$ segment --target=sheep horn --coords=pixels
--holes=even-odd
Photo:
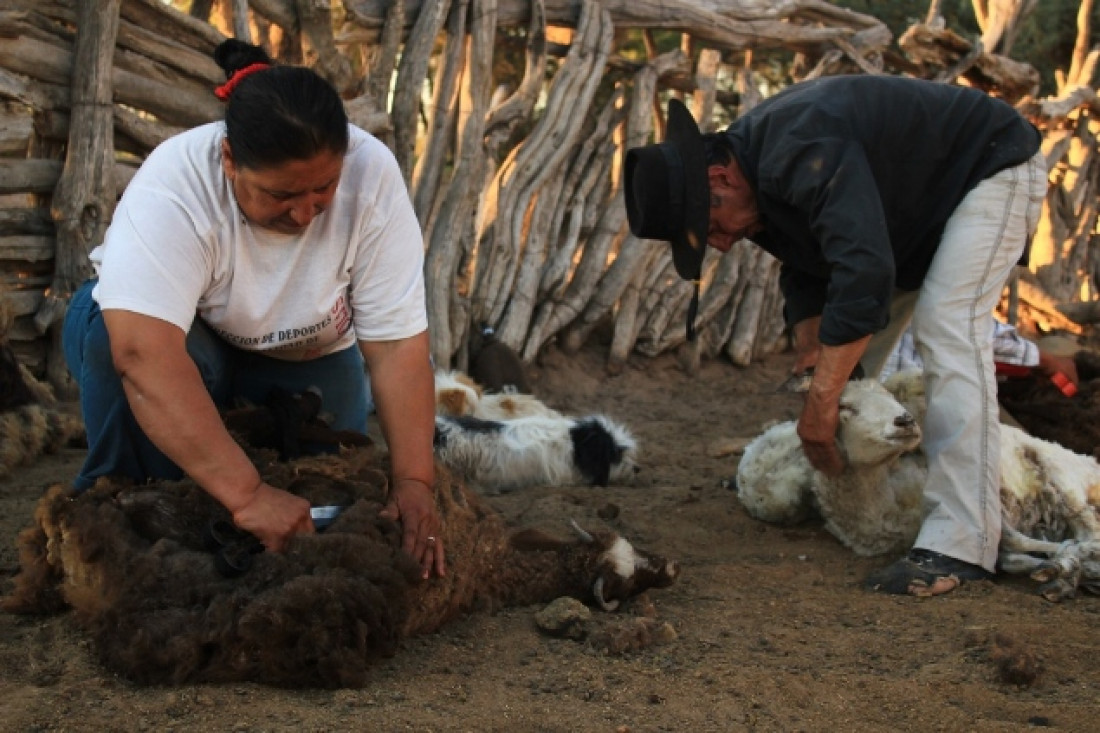
[[[570,519],[570,524],[575,533],[579,536],[582,541],[588,544],[592,544],[596,541],[593,536],[582,528],[579,525],[574,519]]]
[[[616,610],[620,604],[619,600],[606,601],[603,596],[604,578],[601,576],[596,579],[593,588],[593,593],[599,606],[605,611],[612,612]]]

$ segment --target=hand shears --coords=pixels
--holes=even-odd
[[[214,566],[222,576],[229,578],[238,577],[250,568],[255,554],[263,552],[265,548],[262,542],[252,534],[239,528],[230,521],[218,519],[211,522],[207,525],[204,538],[204,547],[214,554]],[[324,531],[347,507],[339,505],[312,506],[310,513],[316,532]]]

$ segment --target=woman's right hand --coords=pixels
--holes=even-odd
[[[241,529],[249,532],[259,539],[268,551],[281,552],[292,537],[299,534],[312,534],[314,529],[310,513],[310,503],[305,499],[262,482],[256,488],[247,502],[233,513],[233,522]]]

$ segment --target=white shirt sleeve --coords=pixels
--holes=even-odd
[[[360,340],[375,341],[404,339],[424,332],[428,328],[423,271],[424,259],[423,236],[397,163],[392,154],[381,143],[371,139],[367,144],[374,148],[369,157],[370,173],[379,183],[367,190],[373,200],[360,202],[370,212],[364,217],[362,238],[352,265],[350,297],[356,337]]]

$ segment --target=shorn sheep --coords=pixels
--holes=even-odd
[[[102,663],[128,678],[143,684],[252,681],[281,686],[355,687],[366,684],[371,661],[394,653],[401,638],[433,631],[463,612],[545,602],[568,594],[611,611],[634,594],[673,583],[680,571],[676,563],[637,549],[614,532],[594,531],[566,541],[532,529],[509,531],[499,515],[441,467],[434,487],[448,558],[447,577],[421,581],[416,564],[400,551],[401,535],[397,525],[378,516],[387,495],[386,461],[372,446],[284,463],[274,461],[270,450],[256,459],[265,480],[309,499],[313,505],[342,505],[347,507],[330,526],[314,535],[296,537],[284,554],[257,553],[247,571],[235,578],[220,575],[204,539],[212,522],[229,519],[225,511],[190,481],[134,486],[102,478],[92,489],[74,498],[61,486],[50,489],[37,508],[34,524],[19,537],[21,570],[3,607],[12,612],[41,613],[73,607],[77,621],[89,632]]]
[[[773,426],[747,446],[737,471],[736,484],[739,499],[754,518],[787,524],[818,514],[825,520],[826,529],[859,555],[906,551],[914,542],[923,518],[922,491],[927,466],[918,448],[920,437],[918,418],[924,410],[920,374],[904,373],[887,382],[912,408],[903,407],[890,391],[873,380],[856,380],[847,385],[841,399],[838,443],[849,464],[841,475],[833,479],[813,470],[802,452],[793,421]],[[1003,528],[998,566],[1007,573],[1027,573],[1042,583],[1040,593],[1052,602],[1073,596],[1078,587],[1100,593],[1100,465],[1093,458],[1079,455],[1010,426],[1002,426],[1001,489]]]

